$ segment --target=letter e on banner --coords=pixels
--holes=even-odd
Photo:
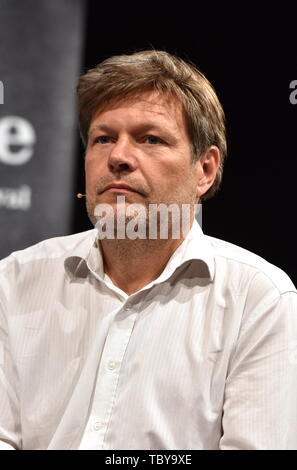
[[[34,149],[34,145],[36,141],[36,136],[35,131],[31,123],[27,120],[18,116],[8,116],[0,119],[0,162],[10,165],[21,165],[27,163],[33,155]]]

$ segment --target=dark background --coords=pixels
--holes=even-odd
[[[247,3],[207,3],[203,2],[155,3],[104,2],[91,0],[0,0],[0,79],[4,84],[5,103],[0,105],[0,119],[11,114],[25,118],[34,126],[37,136],[34,157],[24,165],[14,166],[0,162],[0,193],[3,188],[16,188],[21,184],[28,184],[32,189],[32,207],[29,211],[11,210],[0,203],[0,258],[46,238],[69,234],[91,228],[85,209],[85,200],[74,197],[77,192],[85,193],[83,148],[80,141],[75,106],[75,88],[79,75],[111,55],[132,52],[148,48],[163,49],[194,62],[214,85],[226,113],[228,138],[228,152],[221,189],[215,197],[203,204],[203,229],[206,234],[231,242],[254,252],[286,271],[297,286],[297,274],[295,248],[297,233],[295,214],[297,164],[296,159],[297,106],[290,102],[290,83],[297,79],[297,4],[280,2],[268,5]]]
[[[203,210],[203,232],[241,246],[258,254],[286,271],[296,285],[297,277],[295,246],[297,235],[295,216],[297,162],[296,156],[297,106],[290,103],[290,82],[297,79],[297,31],[296,27],[297,7],[294,3],[264,6],[247,4],[218,6],[212,3],[206,6],[199,2],[194,4],[181,3],[162,9],[159,5],[139,3],[138,9],[113,4],[109,7],[98,1],[90,0],[87,8],[84,55],[81,73],[111,55],[125,53],[151,47],[163,49],[195,62],[215,87],[226,113],[229,149],[225,167],[222,188],[214,198],[204,203]],[[72,231],[76,231],[92,228],[86,216],[83,200],[77,200],[74,208]],[[77,137],[77,150],[76,191],[84,193],[83,150]]]

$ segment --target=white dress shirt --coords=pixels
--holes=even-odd
[[[0,439],[3,447],[27,449],[297,449],[297,292],[292,282],[284,272],[253,253],[227,242],[204,235],[196,220],[187,237],[173,254],[161,275],[155,280],[130,296],[114,285],[104,272],[95,230],[48,240],[22,251],[16,252],[0,262]]]

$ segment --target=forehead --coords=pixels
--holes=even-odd
[[[107,115],[112,111],[129,110],[129,113],[151,119],[171,121],[172,124],[182,125],[184,118],[181,104],[175,96],[158,93],[157,91],[147,91],[140,93],[134,94],[131,96],[120,98],[115,98],[109,101],[102,106],[99,107],[93,117],[92,121],[99,118]]]

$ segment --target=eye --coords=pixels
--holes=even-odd
[[[94,139],[93,143],[95,144],[97,143],[102,144],[106,144],[110,142],[111,140],[111,138],[110,137],[106,135],[101,135],[103,136],[99,136]]]
[[[158,137],[151,135],[149,135],[145,137],[145,141],[152,145],[161,144],[163,143],[163,140]]]

